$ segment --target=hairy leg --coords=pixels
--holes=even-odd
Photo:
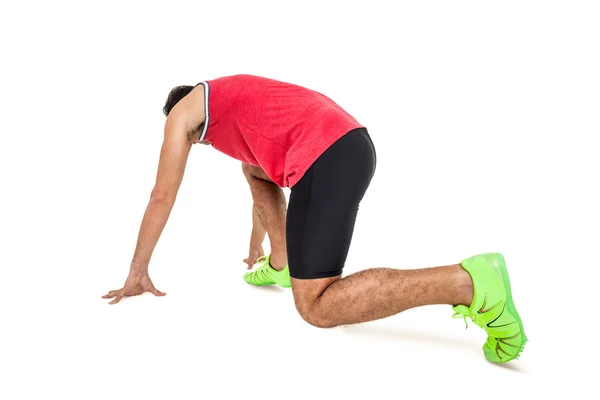
[[[268,235],[271,247],[271,257],[270,262],[272,267],[278,270],[282,270],[288,264],[285,232],[286,228],[286,200],[282,189],[277,185],[271,181],[261,168],[243,164],[243,171],[249,184],[254,202],[254,223],[261,222]],[[260,236],[261,228],[255,229]]]
[[[297,309],[306,321],[316,326],[327,327],[365,322],[387,317],[408,309],[424,305],[445,304],[453,305],[462,304],[470,306],[473,295],[472,277],[459,264],[431,268],[408,270],[398,270],[386,268],[378,268],[365,270],[341,279],[337,277],[318,279],[291,279]]]

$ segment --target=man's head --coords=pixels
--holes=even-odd
[[[170,92],[163,108],[163,113],[168,116],[177,103],[191,92],[195,86],[183,85],[174,87]],[[202,131],[203,125],[201,125],[196,128],[188,133],[188,140],[191,140],[192,137],[199,135],[198,131]],[[206,141],[202,141],[196,140],[193,144],[199,143],[205,145],[210,145],[210,143]]]
[[[163,109],[165,116],[168,116],[173,107],[183,98],[195,88],[193,86],[185,85],[181,86],[177,86],[172,89],[169,94]]]

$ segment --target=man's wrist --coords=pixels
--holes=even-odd
[[[146,263],[141,263],[133,261],[130,266],[130,273],[147,273],[148,271],[148,264]]]
[[[267,231],[261,225],[260,227],[254,226],[251,235],[251,245],[253,244],[262,245],[265,239]]]

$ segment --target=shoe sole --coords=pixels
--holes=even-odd
[[[498,264],[500,264],[500,268],[503,280],[505,284],[507,292],[506,308],[511,315],[515,318],[518,324],[520,330],[521,336],[521,342],[520,347],[517,353],[512,357],[508,359],[500,361],[504,363],[518,358],[524,349],[525,344],[527,340],[523,326],[520,316],[515,307],[512,295],[510,280],[504,257],[500,255],[502,262]]]
[[[289,285],[283,285],[279,283],[275,282],[271,283],[257,284],[251,283],[245,280],[246,283],[252,286],[259,287],[265,286],[269,286],[276,285],[283,288],[291,288],[291,284]]]
[[[280,287],[283,288],[291,288],[291,285],[287,286],[278,284],[278,283],[259,284],[254,284],[247,282],[245,282],[252,286],[258,287],[267,286],[271,286],[275,285]]]

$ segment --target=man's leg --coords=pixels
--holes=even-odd
[[[359,206],[373,175],[374,158],[370,150],[370,141],[365,133],[353,132],[342,138],[320,157],[292,189],[287,217],[287,246],[292,287],[297,309],[304,319],[315,326],[326,327],[370,321],[390,316],[413,307],[437,304],[453,305],[456,313],[470,318],[489,334],[483,349],[487,359],[494,362],[507,362],[519,356],[526,340],[521,321],[514,306],[504,259],[499,253],[482,254],[463,260],[458,264],[415,270],[397,270],[385,268],[368,269],[341,279],[341,275],[350,246]]]
[[[318,327],[333,327],[338,325],[359,323],[384,318],[414,307],[437,304],[462,305],[470,306],[473,296],[473,287],[471,277],[460,264],[425,269],[401,270],[378,268],[365,270],[341,279],[336,277],[317,279],[292,279],[292,286],[297,309],[306,321]]]
[[[431,304],[470,305],[473,297],[473,287],[470,275],[458,264],[426,269],[402,270],[386,268],[368,269],[341,279],[341,273],[349,250],[359,206],[371,178],[372,173],[369,165],[361,166],[358,160],[368,160],[368,156],[363,154],[365,146],[357,134],[335,145],[330,152],[321,157],[292,190],[287,218],[287,237],[292,287],[297,309],[306,321],[316,326],[325,327],[364,322],[391,316],[409,308]],[[351,163],[343,163],[347,155],[338,155],[343,150],[350,152]],[[352,154],[355,148],[359,148],[356,154]]]
[[[366,270],[342,279],[337,277],[314,279],[293,279],[292,284],[297,307],[304,319],[315,326],[326,327],[363,322],[386,317],[413,307],[434,304],[449,304],[454,306],[455,316],[468,317],[487,332],[488,337],[483,346],[484,355],[489,362],[502,363],[518,358],[527,341],[522,322],[514,304],[504,257],[498,253],[486,253],[467,258],[460,264],[426,269],[405,271],[385,269]]]
[[[285,268],[288,263],[287,256],[285,231],[286,227],[286,200],[283,192],[281,188],[270,180],[261,168],[256,167],[243,163],[243,172],[249,184],[254,202],[254,209],[269,237],[271,249],[270,263],[271,267],[279,271]]]

